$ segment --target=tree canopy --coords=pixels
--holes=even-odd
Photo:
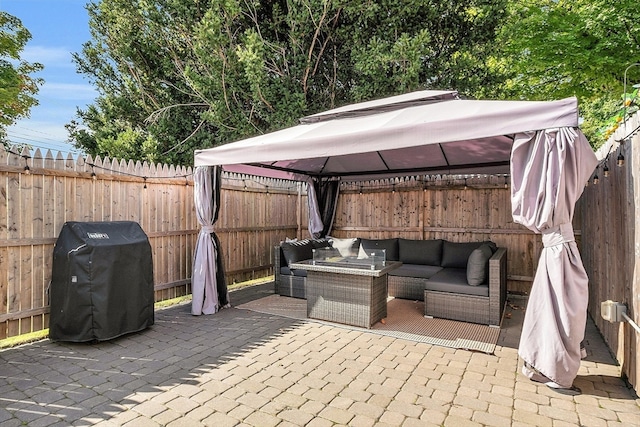
[[[640,60],[640,28],[634,21],[640,14],[640,3],[634,0],[621,0],[614,3],[604,0],[472,0],[465,2],[442,2],[435,0],[251,0],[100,0],[88,4],[92,39],[74,57],[79,71],[92,79],[100,94],[93,104],[78,113],[78,120],[67,126],[77,146],[90,154],[186,164],[191,164],[194,149],[214,146],[293,125],[299,117],[349,103],[422,89],[456,89],[465,97],[505,99],[557,99],[569,96],[579,97],[584,132],[597,147],[621,112],[624,74],[629,65]],[[628,69],[629,82],[640,82],[640,67]]]
[[[0,141],[6,145],[6,128],[12,125],[20,118],[28,117],[31,108],[39,103],[34,96],[38,91],[38,86],[42,81],[29,75],[42,69],[42,65],[37,63],[29,63],[21,59],[21,54],[26,44],[31,38],[30,32],[24,27],[19,19],[5,12],[0,11]]]
[[[356,101],[427,88],[453,88],[470,95],[495,87],[500,77],[485,65],[489,59],[497,28],[504,14],[506,0],[471,0],[464,3],[415,0],[395,1],[298,0],[278,1],[196,0],[186,2],[175,0],[103,0],[88,5],[92,38],[75,57],[78,69],[94,82],[100,94],[95,103],[79,113],[79,120],[89,128],[83,131],[78,121],[67,126],[78,147],[94,155],[107,155],[186,164],[191,163],[194,149],[218,145],[292,125],[302,116]]]
[[[572,96],[579,97],[583,122],[582,127],[594,146],[599,146],[609,134],[607,130],[616,119],[623,105],[624,76],[626,70],[631,64],[640,62],[640,26],[637,21],[640,14],[640,3],[635,0],[621,0],[614,2],[607,0],[510,0],[507,18],[500,30],[497,56],[501,59],[507,79],[502,88],[502,96],[511,98],[532,99],[557,99]],[[640,67],[631,67],[627,74],[629,82],[640,83]]]

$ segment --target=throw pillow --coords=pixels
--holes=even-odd
[[[493,254],[491,247],[487,244],[484,244],[472,251],[469,257],[467,265],[467,281],[470,286],[475,286],[483,284],[488,280],[489,274],[489,260]]]
[[[357,256],[360,243],[360,238],[335,238],[327,235],[327,239],[330,243],[333,248],[337,249],[341,256],[346,257]]]

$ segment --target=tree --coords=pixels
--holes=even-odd
[[[354,88],[355,98],[366,99],[426,88],[437,89],[457,89],[461,94],[472,97],[483,96],[491,92],[490,87],[497,86],[501,81],[500,73],[494,73],[487,63],[490,59],[496,31],[503,19],[507,1],[444,2],[415,0],[397,1],[384,0],[373,2],[349,2],[349,6],[345,6],[346,24],[341,30],[353,35],[346,37],[353,46],[351,52],[352,66],[355,70]]]
[[[622,0],[614,2],[602,0],[513,0],[509,4],[508,16],[500,31],[498,46],[500,50],[497,56],[502,59],[497,62],[505,71],[508,81],[502,89],[502,97],[529,99],[547,99],[577,96],[580,100],[581,114],[584,119],[583,128],[594,146],[600,146],[606,134],[602,132],[610,117],[622,107],[622,99],[624,72],[629,64],[640,61],[640,26],[636,23],[640,12],[640,4],[635,0]],[[629,69],[629,81],[640,82],[640,68]]]
[[[28,117],[31,108],[39,103],[34,96],[38,91],[38,85],[43,84],[41,79],[31,77],[30,74],[39,71],[43,68],[41,64],[22,61],[20,55],[26,44],[31,38],[30,32],[24,27],[19,19],[5,12],[0,11],[0,140],[4,145],[8,144],[6,140],[6,128],[12,125],[20,118]]]
[[[295,124],[299,117],[356,101],[427,88],[460,88],[463,93],[473,96],[487,91],[501,76],[485,65],[507,0],[471,0],[466,3],[410,0],[381,1],[311,0],[240,1],[236,0],[103,0],[88,5],[92,38],[74,58],[79,71],[95,82],[100,95],[94,104],[78,114],[79,121],[69,124],[69,130],[77,145],[93,155],[113,155],[113,150],[126,151],[132,158],[187,164],[192,162],[193,150],[222,144]],[[83,123],[89,130],[79,130]]]

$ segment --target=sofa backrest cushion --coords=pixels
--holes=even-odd
[[[391,261],[398,261],[399,259],[398,238],[386,239],[365,239],[361,238],[360,241],[360,256],[365,256],[366,250],[375,249],[382,249],[386,250],[386,260]]]
[[[443,246],[441,266],[444,268],[461,268],[466,269],[469,257],[473,251],[483,244],[487,244],[493,251],[498,248],[494,243],[489,241],[479,242],[452,242],[444,240],[443,242]]]
[[[331,247],[331,244],[329,240],[325,238],[321,238],[323,239],[312,239],[311,242],[312,249]]]
[[[325,239],[304,239],[302,240],[292,240],[281,243],[280,248],[281,246],[282,254],[287,266],[293,263],[310,259],[314,256],[312,250],[315,249],[325,247],[330,247],[330,242]]]
[[[488,244],[482,244],[471,253],[468,259],[467,268],[467,281],[469,285],[474,286],[480,285],[486,283],[489,277],[489,260],[493,254],[493,251]]]
[[[285,242],[281,244],[282,253],[287,265],[289,265],[292,263],[305,260],[312,258],[312,248],[311,240],[307,239],[302,240]]]
[[[399,260],[405,264],[412,264],[425,265],[440,266],[441,262],[443,241],[441,239],[429,240],[413,240],[400,238],[398,239],[399,255]]]
[[[327,239],[332,247],[338,250],[341,256],[345,257],[352,256],[357,256],[359,251],[360,243],[360,238],[336,238],[328,236],[327,235]]]

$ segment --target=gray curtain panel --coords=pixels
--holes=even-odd
[[[309,230],[312,238],[323,238],[330,234],[334,219],[339,193],[339,186],[340,182],[338,178],[322,179],[315,178],[308,181]]]
[[[197,219],[201,227],[197,240],[194,255],[192,278],[192,315],[215,314],[219,309],[229,305],[229,301],[219,243],[217,236],[214,231],[214,225],[218,217],[220,197],[221,171],[220,166],[202,166],[196,168],[194,175],[194,195]]]
[[[597,164],[597,159],[587,140],[579,129],[565,127],[534,132],[516,134],[511,155],[511,195],[513,220],[542,235],[543,247],[528,303],[518,353],[528,365],[523,368],[523,373],[530,378],[540,379],[541,374],[557,386],[568,388],[572,386],[580,365],[580,344],[584,337],[588,299],[588,279],[574,237],[572,222],[576,202],[582,193],[586,183]]]

